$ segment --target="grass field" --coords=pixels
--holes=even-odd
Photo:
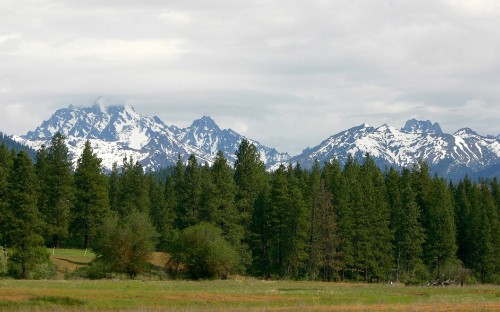
[[[13,280],[0,280],[0,310],[17,311],[85,311],[118,310],[137,310],[141,311],[160,310],[189,311],[233,311],[237,310],[260,311],[337,311],[345,310],[360,311],[388,310],[431,311],[500,311],[500,287],[488,285],[462,287],[411,287],[375,284],[370,285],[362,284],[279,281],[264,281],[248,279],[243,280],[209,281],[134,281],[104,280],[100,281],[74,280],[27,281]]]
[[[379,310],[402,311],[500,311],[500,286],[486,285],[459,287],[408,287],[400,285],[363,284],[280,281],[263,281],[255,279],[242,279],[221,281],[151,281],[129,280],[44,280],[38,281],[0,280],[0,311],[90,311],[121,310],[144,311],[158,310],[165,311],[345,311],[375,311]],[[59,267],[60,275],[85,265],[94,258],[94,254],[80,250],[60,250],[51,251],[51,258]],[[165,260],[164,254],[154,253],[152,262],[156,265],[161,265]]]

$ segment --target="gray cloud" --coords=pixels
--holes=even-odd
[[[159,116],[166,122],[184,126],[201,115],[210,115],[223,127],[230,127],[279,150],[297,153],[304,147],[317,144],[329,135],[364,122],[374,125],[388,123],[398,127],[407,119],[414,117],[440,122],[444,130],[452,132],[466,125],[484,134],[500,134],[500,96],[497,91],[500,71],[500,6],[496,0],[348,1],[243,1],[111,1],[3,0],[0,5],[0,131],[21,134],[36,127],[56,109],[70,104],[87,105],[100,96],[106,96],[110,102],[133,104],[140,113]]]

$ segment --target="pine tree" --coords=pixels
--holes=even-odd
[[[39,183],[39,187],[38,206],[39,210],[43,216],[47,212],[48,202],[50,191],[48,184],[49,180],[49,158],[48,151],[45,145],[42,145],[38,151],[36,155],[35,170]]]
[[[68,232],[70,220],[70,210],[72,209],[74,194],[74,183],[68,149],[65,143],[65,139],[62,134],[58,133],[51,139],[51,145],[48,149],[47,160],[47,172],[42,179],[47,193],[47,205],[43,211],[47,227],[48,241],[49,244],[59,249],[64,239],[68,237]]]
[[[332,281],[333,279],[337,279],[341,266],[340,255],[340,240],[338,232],[337,217],[332,204],[331,194],[326,189],[322,180],[317,195],[318,214],[321,221],[318,224],[318,239],[316,243],[318,247],[321,269],[320,269],[323,281]]]
[[[454,259],[456,252],[456,232],[454,216],[454,209],[452,206],[451,197],[445,181],[440,179],[436,174],[432,181],[431,191],[429,195],[429,204],[427,212],[427,225],[425,234],[427,238],[424,247],[424,256],[428,266],[432,269],[436,269],[437,277],[441,279],[441,270],[444,263],[448,260]]]
[[[395,246],[398,259],[398,263],[402,263],[405,270],[406,276],[410,277],[412,273],[422,261],[422,246],[425,239],[424,230],[420,222],[420,213],[419,208],[416,202],[415,195],[409,182],[403,182],[401,195],[402,197],[402,207],[398,221],[398,226],[396,227],[395,240]],[[398,270],[400,267],[398,264]]]
[[[270,185],[265,183],[255,202],[251,222],[248,233],[251,234],[248,239],[251,251],[252,259],[252,274],[263,276],[267,279],[271,278],[272,273],[271,262],[271,243],[273,235],[273,227],[272,220]]]
[[[300,187],[300,182],[296,176],[296,172],[290,164],[287,169],[287,180],[288,196],[289,200],[288,207],[285,212],[286,238],[286,255],[284,263],[285,265],[285,276],[298,279],[305,268],[304,264],[308,257],[307,250],[308,229],[309,225],[308,219],[307,208],[306,204],[303,198],[302,191]]]
[[[157,206],[156,210],[153,199],[151,199],[152,205],[152,219],[155,223],[159,233],[160,237],[158,248],[165,251],[171,251],[171,249],[178,236],[178,230],[175,226],[175,222],[177,218],[175,211],[177,203],[177,198],[173,179],[171,176],[167,178],[164,188],[164,200],[162,205]]]
[[[13,253],[9,260],[15,265],[19,267],[19,277],[24,279],[28,278],[37,265],[47,259],[46,251],[43,246],[43,237],[41,236],[43,229],[43,222],[37,207],[37,196],[38,190],[37,179],[33,165],[31,160],[26,152],[20,151],[15,159],[11,173],[9,177],[8,204],[9,215],[8,226],[8,243],[13,249]]]
[[[500,233],[498,215],[496,212],[495,202],[489,187],[486,183],[482,182],[479,185],[475,184],[472,189],[473,197],[473,202],[471,206],[471,212],[470,216],[471,222],[471,259],[471,266],[474,271],[482,282],[493,282],[496,273],[498,275],[499,239]]]
[[[321,239],[319,228],[322,221],[319,209],[320,209],[319,205],[325,203],[321,203],[322,198],[320,197],[321,187],[321,172],[319,163],[316,159],[309,178],[308,192],[306,192],[308,195],[309,221],[308,246],[308,256],[307,273],[310,279],[315,279],[319,274],[320,255],[319,248],[320,246],[317,240]]]
[[[134,161],[131,156],[128,160],[124,159],[122,168],[119,176],[118,199],[117,208],[121,215],[122,216],[126,216],[135,212],[141,212],[139,213],[149,214],[150,206],[148,185],[142,167],[138,161]]]
[[[362,206],[361,200],[362,194],[360,179],[360,167],[356,160],[350,154],[343,170],[343,178],[342,189],[345,190],[345,202],[339,208],[339,228],[342,241],[341,250],[343,257],[343,270],[342,274],[344,278],[349,269],[352,274],[347,277],[358,279],[359,265],[358,260],[360,251],[359,246],[362,238],[358,229],[363,227],[362,223],[368,223],[364,218],[360,218]]]
[[[285,276],[285,270],[284,266],[286,250],[286,240],[288,239],[286,231],[286,223],[288,210],[289,198],[285,168],[282,163],[277,170],[273,173],[272,178],[270,204],[271,211],[269,215],[271,227],[270,254],[272,273],[281,277]]]
[[[235,198],[236,200],[237,187],[234,180],[232,171],[223,155],[222,151],[219,151],[215,159],[210,172],[211,181],[214,187],[213,200],[214,202],[213,207],[215,208],[212,219],[211,221],[221,228],[224,236],[232,246],[238,250],[245,247],[240,246],[242,243],[244,232],[236,206]],[[244,257],[247,258],[248,254]]]
[[[352,209],[349,203],[348,191],[346,185],[346,180],[343,175],[339,162],[335,159],[333,159],[325,164],[323,168],[322,177],[325,187],[332,199],[332,206],[335,212],[337,223],[337,232],[339,241],[338,256],[338,264],[340,267],[341,274],[340,278],[344,280],[346,271],[353,262],[353,251],[352,238],[353,222]],[[352,171],[348,168],[347,168],[347,172]],[[347,167],[352,167],[352,163]],[[350,158],[351,163],[353,158]]]
[[[0,245],[6,245],[6,228],[8,208],[8,178],[10,173],[12,169],[13,161],[9,152],[5,145],[2,143],[0,146]]]
[[[387,277],[392,263],[392,253],[393,247],[392,242],[393,236],[389,229],[390,217],[390,210],[386,196],[387,193],[382,173],[370,156],[366,155],[365,160],[361,168],[362,198],[362,204],[359,216],[361,221],[357,229],[360,239],[359,246],[361,250],[360,257],[361,262],[364,266],[365,280],[367,282],[369,276],[378,280]]]
[[[191,155],[188,160],[188,163],[185,169],[180,168],[181,172],[176,174],[178,177],[177,187],[179,199],[178,202],[177,214],[179,225],[179,229],[183,229],[187,227],[195,225],[199,222],[199,210],[201,202],[202,191],[201,178],[201,171],[195,156]]]
[[[116,161],[112,165],[112,169],[110,174],[109,177],[109,202],[111,211],[118,212],[119,212],[120,208],[119,207],[119,197],[120,191],[119,178],[119,174]]]
[[[463,180],[458,183],[455,195],[455,212],[456,218],[455,218],[457,233],[457,248],[458,246],[457,254],[458,258],[462,261],[466,268],[469,268],[473,261],[471,258],[472,256],[472,247],[471,245],[473,242],[472,238],[473,232],[471,221],[472,204],[471,201],[475,199],[470,196],[474,196],[472,190],[472,184],[467,175]]]
[[[82,153],[77,162],[77,166],[74,176],[76,190],[75,195],[75,204],[73,212],[72,233],[82,238],[83,248],[88,248],[90,240],[94,237],[102,222],[109,212],[109,197],[107,179],[103,172],[101,165],[101,161],[93,152],[90,142],[87,139]]]
[[[242,223],[246,231],[250,224],[251,218],[255,203],[262,189],[265,182],[265,167],[255,146],[246,139],[243,139],[236,153],[235,170],[234,179],[238,189],[236,199],[236,203],[242,219]]]

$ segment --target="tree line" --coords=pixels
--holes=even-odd
[[[316,162],[311,170],[304,170],[298,165],[281,165],[272,172],[267,172],[254,145],[244,139],[237,149],[235,166],[229,166],[222,153],[218,153],[212,165],[200,164],[193,154],[185,164],[179,158],[175,166],[156,173],[145,173],[139,163],[130,158],[124,160],[120,168],[115,164],[110,174],[105,173],[88,140],[75,166],[69,160],[68,149],[61,134],[56,134],[48,147],[41,147],[34,163],[24,151],[17,153],[1,145],[0,150],[0,244],[9,250],[8,268],[3,271],[22,278],[36,278],[36,268],[47,264],[46,247],[92,248],[98,254],[94,267],[102,271],[129,273],[132,277],[142,272],[148,253],[154,250],[169,252],[171,273],[196,278],[225,277],[233,273],[269,278],[305,279],[329,281],[396,281],[413,283],[459,275],[482,282],[498,283],[500,279],[500,185],[498,179],[473,181],[466,177],[455,184],[429,173],[429,166],[421,161],[410,169],[380,169],[368,154],[360,164],[351,156],[343,167],[334,159],[323,164]]]

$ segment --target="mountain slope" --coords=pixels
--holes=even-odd
[[[322,163],[336,157],[342,165],[346,161],[349,154],[353,155],[360,162],[367,152],[380,167],[391,166],[399,168],[413,166],[421,159],[430,164],[433,171],[444,177],[455,179],[467,174],[472,175],[478,172],[488,172],[489,168],[500,164],[500,142],[499,138],[481,136],[467,128],[461,129],[452,135],[443,133],[439,124],[428,121],[418,121],[413,119],[406,122],[405,126],[399,130],[388,125],[383,125],[377,128],[364,124],[339,133],[328,138],[315,147],[306,149],[299,155],[292,158],[291,162],[300,164],[304,167],[310,167],[316,159]]]
[[[4,133],[0,132],[0,145],[4,144],[8,150],[14,149],[17,153],[18,152],[22,150],[26,151],[31,159],[35,159],[36,155],[36,151],[28,146],[18,142],[15,140],[10,136],[5,135]]]
[[[157,117],[141,116],[130,106],[106,106],[104,100],[100,100],[90,107],[79,108],[72,106],[57,110],[50,119],[43,122],[41,126],[23,136],[15,138],[20,142],[37,149],[43,144],[47,145],[54,134],[59,132],[66,136],[68,146],[74,162],[80,154],[87,139],[91,142],[95,152],[103,161],[103,166],[109,170],[115,161],[120,166],[124,157],[132,157],[137,160],[148,170],[154,170],[164,167],[174,165],[179,154],[184,162],[191,154],[195,154],[200,162],[212,163],[218,150],[222,150],[229,162],[234,162],[235,158],[234,154],[244,137],[229,129],[221,130],[215,122],[208,116],[194,121],[190,127],[183,129],[165,124]],[[278,152],[274,149],[263,146],[256,141],[249,140],[256,145],[264,162],[269,166],[281,161],[286,161],[290,158],[288,154]]]

